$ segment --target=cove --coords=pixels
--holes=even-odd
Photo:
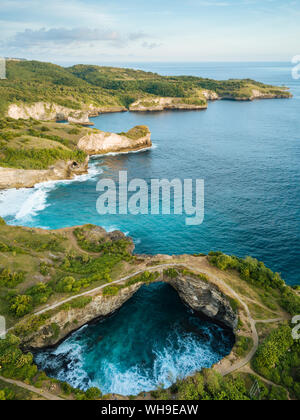
[[[122,395],[136,395],[143,391],[153,390],[162,384],[167,388],[179,378],[184,378],[203,368],[209,368],[230,353],[234,343],[234,336],[231,331],[202,318],[182,303],[177,293],[170,285],[163,283],[155,283],[148,286],[142,286],[137,293],[110,317],[85,326],[71,335],[54,348],[34,351],[35,363],[50,376],[67,382],[83,390],[96,385],[104,393],[114,393]]]

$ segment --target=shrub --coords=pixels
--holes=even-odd
[[[291,329],[288,325],[284,325],[273,331],[271,333],[259,347],[253,361],[253,366],[257,371],[262,373],[264,377],[267,373],[268,377],[271,369],[278,363],[280,358],[287,352],[292,345],[293,341]]]
[[[106,286],[103,290],[103,296],[116,296],[119,292],[121,288],[120,286]]]
[[[90,400],[95,400],[100,399],[102,395],[101,391],[97,388],[95,387],[91,387],[93,388],[89,388],[85,393],[87,399]]]
[[[1,375],[5,377],[26,381],[30,382],[37,372],[37,367],[33,363],[33,357],[31,353],[23,354],[19,347],[21,343],[20,339],[15,336],[9,333],[5,339],[0,340],[0,355]]]
[[[1,273],[0,274],[0,286],[10,288],[14,288],[25,280],[25,273],[23,272],[12,272],[11,273],[9,269],[2,269]]]
[[[27,314],[31,312],[33,308],[33,300],[31,296],[23,295],[18,295],[11,299],[10,304],[10,311],[18,317],[22,317]]]
[[[55,290],[60,293],[67,293],[72,292],[73,288],[74,285],[76,281],[73,277],[69,276],[58,281],[58,282],[55,287]]]

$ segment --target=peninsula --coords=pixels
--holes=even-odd
[[[137,126],[126,133],[114,134],[72,123],[67,125],[54,122],[40,122],[36,120],[16,120],[8,117],[0,121],[0,189],[31,187],[38,183],[56,180],[72,179],[75,175],[80,175],[88,172],[89,157],[93,155],[106,154],[112,152],[128,152],[151,148],[151,133],[147,126]]]
[[[0,111],[3,115],[16,119],[52,120],[57,121],[66,120],[70,122],[86,125],[90,124],[89,118],[107,112],[123,112],[128,110],[134,112],[159,111],[170,109],[202,110],[207,108],[209,101],[223,100],[250,101],[256,99],[290,98],[291,94],[286,87],[279,87],[263,84],[250,79],[218,81],[199,77],[185,76],[164,76],[154,73],[137,70],[89,65],[77,65],[67,68],[49,63],[34,61],[21,61],[7,60],[7,80],[0,80]]]

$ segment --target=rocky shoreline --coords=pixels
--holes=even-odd
[[[33,188],[37,184],[50,181],[66,180],[70,180],[79,175],[85,174],[88,172],[88,168],[89,156],[82,164],[74,161],[59,161],[48,169],[42,170],[28,170],[0,167],[0,189],[25,188]]]
[[[151,137],[151,133],[148,127],[144,126],[138,126],[126,133],[119,134],[102,132],[102,131],[90,133],[80,139],[77,147],[89,155],[100,155],[109,153],[113,153],[133,151],[137,151],[143,149],[152,147]]]
[[[70,123],[83,125],[84,126],[90,126],[94,125],[89,118],[98,116],[102,113],[114,113],[127,111],[126,107],[118,106],[112,106],[107,108],[90,106],[84,106],[80,111],[52,103],[38,102],[30,105],[20,104],[11,104],[8,109],[7,116],[14,119],[29,119],[31,118],[40,121],[66,121]]]
[[[31,188],[38,184],[43,182],[63,180],[71,180],[76,176],[88,173],[89,156],[100,155],[104,155],[110,153],[120,153],[131,152],[149,149],[152,147],[151,137],[151,133],[148,127],[144,126],[136,126],[127,133],[118,134],[105,132],[98,130],[94,130],[81,137],[77,145],[77,149],[85,152],[87,156],[86,160],[82,163],[75,161],[58,161],[53,165],[47,169],[40,170],[32,169],[23,169],[0,167],[0,189],[23,188]]]

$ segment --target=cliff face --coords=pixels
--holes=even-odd
[[[32,118],[36,120],[47,121],[66,121],[83,125],[94,125],[90,122],[89,117],[97,116],[103,112],[119,112],[126,111],[126,108],[122,107],[118,107],[98,108],[91,105],[83,107],[83,110],[76,110],[59,105],[41,102],[30,105],[21,104],[23,105],[13,104],[8,107],[8,116],[15,119],[27,119]]]
[[[89,322],[101,317],[108,316],[117,310],[128,300],[133,296],[142,284],[136,284],[125,289],[122,289],[117,296],[111,296],[107,297],[100,295],[94,296],[91,302],[83,308],[64,310],[57,313],[50,318],[41,329],[23,340],[23,346],[26,348],[41,348],[54,345],[56,344],[69,334]],[[54,336],[51,326],[54,322],[59,328],[59,335]]]
[[[140,137],[136,136],[133,138],[128,137],[126,134],[118,134],[102,132],[88,134],[80,139],[77,147],[82,150],[89,155],[105,154],[111,152],[120,152],[135,151],[150,147],[152,146],[150,130],[145,126],[141,132]],[[135,129],[139,129],[139,127],[135,127]]]
[[[196,311],[206,316],[214,321],[222,324],[234,330],[237,326],[238,322],[238,316],[233,310],[227,297],[221,292],[213,284],[202,281],[198,278],[181,276],[174,279],[171,279],[165,276],[164,280],[173,286],[178,293],[183,302]]]
[[[89,157],[84,163],[80,163],[73,161],[66,162],[64,161],[60,161],[48,169],[44,170],[27,170],[8,168],[0,168],[0,189],[17,188],[32,188],[37,184],[42,182],[59,180],[70,179],[77,175],[87,173]]]
[[[152,98],[142,99],[137,101],[131,105],[130,104],[129,110],[135,112],[151,112],[169,110],[199,110],[207,108],[207,103],[205,103],[205,98],[203,101],[195,100],[195,103],[191,103],[187,102],[182,98],[170,98],[161,97],[157,98]]]

